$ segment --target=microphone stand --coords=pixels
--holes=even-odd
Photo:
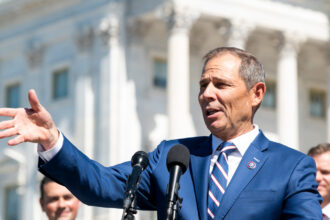
[[[125,193],[125,197],[123,201],[123,211],[122,220],[133,220],[135,219],[134,214],[138,213],[137,212],[136,208],[136,191],[138,187],[140,181],[140,177],[139,177],[136,184],[136,187],[132,189],[127,190]],[[127,182],[129,182],[130,178],[129,178]]]
[[[178,214],[182,206],[182,203],[183,199],[179,197],[178,192],[180,188],[180,185],[178,181],[169,181],[171,182],[175,182],[175,184],[173,185],[168,184],[167,195],[167,199],[168,203],[166,216],[166,220],[176,220],[180,219]],[[172,195],[169,194],[169,191],[171,187],[174,190]],[[181,175],[181,172],[174,168],[175,172],[180,172]]]
[[[125,208],[125,203],[127,207],[127,202],[126,204],[124,199],[124,209],[122,217],[122,220],[134,220],[135,218],[135,216],[134,216],[137,212],[136,208],[135,210],[136,201],[135,197],[131,192],[129,196],[130,198],[131,196],[131,201],[132,201],[127,208],[126,206]]]
[[[188,148],[181,144],[177,144],[172,147],[169,151],[167,156],[166,163],[168,169],[170,173],[170,177],[169,182],[167,186],[166,199],[167,201],[166,220],[174,220],[181,219],[179,214],[182,204],[183,199],[179,197],[178,192],[180,188],[179,180],[181,176],[186,170],[189,164],[190,154]]]
[[[132,170],[131,175],[129,175],[126,184],[126,189],[123,202],[123,211],[122,220],[134,220],[134,216],[137,212],[136,208],[136,192],[138,188],[140,181],[140,176],[142,172],[147,166],[149,163],[148,157],[147,153],[146,153],[142,151],[137,151],[133,156],[131,160]]]
[[[181,219],[178,214],[182,206],[182,203],[183,199],[179,197],[177,197],[177,200],[173,202],[173,205],[167,209],[172,209],[167,211],[170,212],[170,213],[167,219],[170,220],[177,220]]]

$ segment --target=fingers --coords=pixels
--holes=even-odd
[[[17,109],[11,108],[0,108],[0,116],[15,117],[16,113],[17,113]]]
[[[40,103],[36,94],[35,90],[31,89],[28,94],[29,102],[31,106],[32,109],[37,112],[41,110],[42,107]]]
[[[12,146],[15,145],[19,144],[24,142],[24,138],[23,135],[19,135],[14,138],[8,141],[8,145]]]
[[[0,139],[3,138],[5,138],[13,136],[17,134],[18,133],[16,128],[11,128],[6,130],[5,130],[1,132],[0,133]]]
[[[2,130],[14,127],[14,121],[12,120],[7,120],[9,121],[4,121],[0,122],[0,130]]]

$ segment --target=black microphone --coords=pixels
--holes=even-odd
[[[135,203],[135,194],[138,188],[138,187],[140,180],[140,176],[143,170],[147,167],[149,163],[148,154],[143,151],[138,151],[133,155],[131,160],[132,170],[131,174],[128,178],[127,183],[127,187],[125,193],[125,197],[123,203],[123,207],[124,211],[129,211],[133,212],[134,215],[136,212],[134,209]]]
[[[167,167],[170,173],[170,177],[166,195],[167,203],[167,208],[166,219],[168,220],[177,219],[177,214],[180,208],[181,208],[179,203],[182,203],[182,198],[179,198],[178,191],[180,187],[179,182],[181,175],[186,171],[189,164],[190,156],[189,150],[185,146],[181,144],[176,144],[178,145],[173,146],[168,153],[167,158]]]

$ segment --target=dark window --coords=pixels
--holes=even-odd
[[[67,97],[68,95],[69,85],[68,80],[69,82],[69,78],[68,69],[60,69],[62,70],[55,71],[53,74],[53,90],[52,97],[55,99],[62,99]]]
[[[325,117],[326,101],[326,95],[324,91],[312,90],[310,90],[309,97],[309,111],[311,116],[314,117],[323,118]]]
[[[154,73],[153,78],[153,82],[154,86],[164,88],[166,88],[167,82],[167,61],[164,59],[160,59],[158,58],[153,60]]]
[[[18,187],[7,187],[5,190],[5,219],[8,220],[19,220],[19,214],[21,209],[20,204],[20,197],[18,191]]]
[[[276,107],[276,82],[272,81],[267,81],[266,84],[266,92],[262,102],[262,106],[268,108],[275,109]]]
[[[14,85],[7,86],[6,91],[6,106],[8,107],[15,108],[20,107],[20,84],[12,84]]]

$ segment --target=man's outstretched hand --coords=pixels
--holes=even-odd
[[[46,151],[55,145],[59,137],[59,133],[54,122],[53,121],[51,116],[47,110],[41,105],[36,94],[35,90],[30,90],[28,94],[30,104],[31,108],[0,108],[0,116],[5,116],[10,117],[13,119],[0,122],[0,139],[9,137],[13,137],[8,141],[8,145],[16,145],[25,142],[32,142],[41,144]]]

